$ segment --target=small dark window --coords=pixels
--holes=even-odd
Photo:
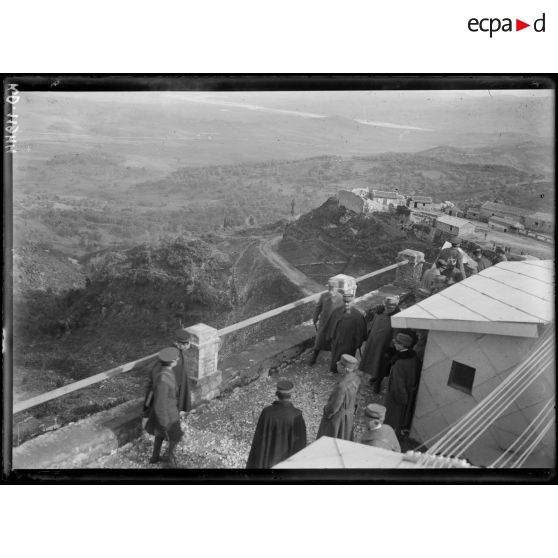
[[[454,361],[453,360],[447,385],[464,392],[468,394],[472,394],[472,390],[476,369],[461,363]]]

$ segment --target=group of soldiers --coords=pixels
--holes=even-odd
[[[478,273],[491,266],[507,260],[505,247],[497,246],[495,250],[495,255],[492,261],[483,255],[482,249],[478,246],[474,247],[471,252],[472,265],[464,265],[464,252],[461,248],[461,239],[455,236],[450,239],[451,246],[441,250],[439,255],[433,266],[425,271],[421,283],[421,288],[425,295],[434,294],[447,287],[458,282],[471,275]]]
[[[357,394],[362,381],[369,381],[375,393],[379,395],[385,382],[386,389],[382,405],[375,402],[367,404],[363,412],[369,418],[368,429],[359,442],[400,452],[399,440],[408,434],[419,384],[427,332],[408,330],[393,330],[390,318],[400,310],[398,297],[390,296],[365,314],[354,305],[354,291],[341,289],[335,278],[328,281],[328,290],[320,296],[313,317],[316,335],[309,366],[314,365],[321,351],[331,351],[329,371],[340,376],[324,408],[317,437],[326,436],[354,441],[354,419],[357,409]],[[164,348],[158,355],[158,362],[150,373],[144,408],[144,423],[146,431],[155,437],[150,463],[175,461],[174,450],[183,435],[180,424],[180,413],[190,411],[191,403],[185,357],[190,341],[186,329],[177,329],[172,347]],[[305,447],[308,438],[303,413],[292,404],[293,383],[283,379],[276,386],[277,401],[263,410],[258,422],[247,464],[247,468],[269,468]],[[431,294],[467,276],[459,237],[453,237],[450,246],[442,250],[434,266],[425,272],[422,279],[422,288]],[[497,252],[497,261],[490,262],[479,249],[473,249],[473,272],[479,272],[493,264],[506,259],[503,249]],[[162,444],[167,440],[168,452],[161,457]]]
[[[354,419],[357,408],[357,393],[364,378],[368,378],[378,393],[385,376],[389,378],[384,404],[371,403],[364,409],[369,421],[369,429],[360,442],[400,452],[397,434],[401,435],[408,419],[408,411],[418,384],[419,360],[412,346],[417,345],[418,337],[408,330],[393,333],[389,318],[399,310],[396,297],[388,297],[366,315],[354,305],[354,294],[350,292],[340,293],[336,281],[330,281],[328,292],[321,294],[314,317],[317,332],[310,364],[314,364],[321,351],[331,350],[330,372],[340,376],[324,408],[317,435],[354,440]],[[175,449],[183,436],[179,415],[192,409],[185,355],[190,345],[189,333],[184,329],[175,331],[173,344],[159,352],[157,362],[150,372],[144,405],[144,428],[154,439],[150,463],[166,462],[176,466]],[[304,448],[307,442],[306,425],[301,411],[294,406],[292,400],[294,384],[286,379],[278,382],[276,389],[277,400],[263,410],[259,418],[246,468],[269,468]],[[355,355],[365,340],[366,345],[359,363]],[[162,445],[165,440],[168,444],[167,452],[161,456]]]
[[[418,385],[425,340],[421,333],[408,330],[393,330],[390,318],[400,310],[397,297],[389,296],[365,314],[355,306],[353,292],[340,292],[335,278],[328,281],[328,291],[321,295],[316,307],[313,319],[317,331],[309,366],[314,365],[321,351],[331,351],[330,372],[339,376],[324,408],[317,435],[355,441],[354,422],[358,408],[357,395],[362,382],[369,381],[376,393],[380,393],[384,380],[388,378],[383,404],[369,402],[364,409],[368,428],[359,441],[365,444],[397,452],[401,451],[399,439],[407,435]],[[293,382],[283,380],[277,383],[277,401],[263,410],[257,425],[248,461],[247,468],[270,468],[304,448],[307,442],[307,434],[302,412],[293,405],[291,398],[294,388]],[[360,349],[365,341],[364,350]]]

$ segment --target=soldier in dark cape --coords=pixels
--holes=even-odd
[[[328,328],[331,326],[330,317],[333,311],[343,306],[343,296],[338,291],[338,282],[332,279],[328,280],[328,291],[322,294],[319,299],[313,315],[313,322],[316,329],[316,336],[312,355],[309,364],[314,365],[320,351],[329,351],[331,348],[331,342]]]
[[[409,411],[413,404],[418,385],[419,371],[419,364],[416,354],[411,348],[417,340],[405,333],[397,333],[394,340],[395,353],[391,360],[390,372],[387,390],[384,401],[386,412],[385,423],[393,428],[397,435],[401,435],[401,431],[408,428],[410,422],[409,417]]]
[[[160,366],[154,373],[152,379],[153,400],[148,412],[147,422],[145,428],[147,432],[155,437],[152,456],[149,463],[156,463],[160,461],[174,461],[174,450],[177,444],[181,440],[183,433],[180,426],[179,413],[177,404],[178,388],[173,370],[174,365],[179,357],[179,351],[173,346],[162,350],[158,355]],[[168,456],[160,458],[160,451],[164,440],[169,441]]]
[[[331,324],[329,328],[329,333],[331,340],[331,357],[330,370],[333,374],[337,372],[337,363],[343,354],[354,356],[366,338],[366,321],[362,312],[353,306],[354,296],[351,292],[343,294],[343,307],[337,309],[333,311],[330,318]]]
[[[391,426],[384,424],[386,409],[383,405],[374,403],[368,405],[365,410],[365,415],[371,419],[368,426],[368,430],[364,433],[361,439],[362,444],[385,449],[395,452],[400,452],[401,448],[395,432]]]
[[[371,377],[370,381],[373,386],[376,393],[380,393],[382,381],[389,371],[389,356],[388,351],[392,342],[393,334],[393,330],[391,324],[391,317],[400,311],[398,303],[397,297],[387,296],[384,301],[383,308],[378,310],[373,317],[370,330],[360,365],[360,369]]]
[[[352,441],[354,437],[353,427],[356,408],[356,399],[361,380],[357,370],[358,363],[355,357],[344,353],[337,364],[339,373],[343,375],[331,393],[327,403],[324,407],[322,419],[320,423],[317,438],[325,435],[334,438],[343,439]]]
[[[290,381],[283,380],[277,383],[276,400],[273,404],[264,408],[258,420],[246,468],[251,469],[267,469],[286,459],[306,447],[306,425],[301,411],[295,407],[291,401],[291,394],[294,387]]]

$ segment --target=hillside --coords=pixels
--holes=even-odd
[[[329,198],[323,205],[303,216],[288,226],[279,247],[279,251],[282,256],[314,280],[324,283],[332,275],[343,273],[354,276],[359,276],[394,263],[398,252],[407,248],[419,250],[425,253],[425,259],[432,261],[437,249],[429,242],[416,237],[413,232],[401,228],[406,218],[396,214],[374,214],[367,218],[357,215],[341,206],[334,198]]]
[[[257,247],[263,239],[276,236],[279,225],[254,229],[260,236],[237,234],[207,235],[204,239],[194,236],[166,238],[154,244],[144,244],[122,249],[104,250],[80,264],[71,262],[57,252],[25,249],[17,259],[19,288],[14,297],[14,398],[19,401],[157,351],[171,341],[174,330],[181,324],[188,326],[201,322],[219,328],[300,298],[300,291],[263,258]],[[56,416],[56,426],[143,394],[144,371],[135,372],[38,407],[17,417],[26,426],[17,431],[22,440],[44,427],[51,427]],[[271,336],[280,323],[269,320],[265,327],[249,328],[227,338],[221,351],[225,354],[264,336]]]

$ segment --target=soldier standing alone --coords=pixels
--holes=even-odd
[[[246,468],[251,469],[267,469],[286,459],[306,446],[306,425],[301,411],[295,407],[291,401],[291,396],[294,386],[291,381],[283,380],[277,383],[276,390],[277,400],[271,405],[264,408],[259,418],[255,432]]]
[[[177,400],[178,388],[173,368],[179,357],[179,351],[174,347],[168,347],[159,352],[158,357],[160,365],[153,373],[153,401],[149,411],[148,419],[145,428],[147,432],[155,437],[152,456],[150,460],[152,464],[162,461],[175,461],[174,450],[183,435],[180,425]],[[167,457],[160,457],[160,451],[164,440],[167,440],[169,444]]]

